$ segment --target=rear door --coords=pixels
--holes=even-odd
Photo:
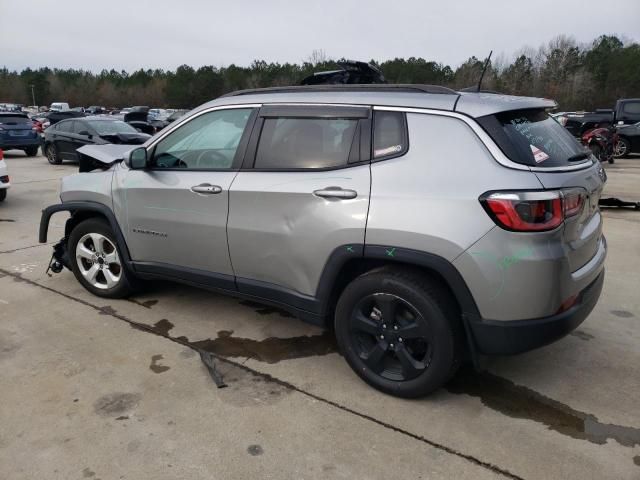
[[[564,226],[565,243],[567,255],[572,272],[576,271],[594,257],[599,249],[602,232],[602,220],[598,204],[606,180],[606,176],[602,167],[589,150],[584,148],[570,133],[541,109],[532,109],[503,112],[478,119],[479,123],[485,128],[508,157],[515,162],[529,166],[536,175],[544,189],[578,189],[586,195],[580,214],[568,220]]]
[[[279,290],[290,304],[292,299],[315,296],[322,271],[333,252],[348,255],[362,255],[370,190],[369,140],[370,136],[370,109],[366,107],[330,106],[271,106],[261,108],[243,167],[231,186],[228,231],[230,253],[239,291],[259,295]]]

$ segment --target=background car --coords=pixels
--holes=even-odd
[[[143,143],[151,136],[139,132],[134,128],[123,121],[104,116],[99,117],[95,116],[63,120],[45,130],[43,150],[50,164],[60,164],[63,160],[80,161],[77,149],[85,145],[118,144],[138,145]]]
[[[7,191],[10,186],[10,180],[8,174],[6,162],[4,161],[3,156],[4,154],[2,149],[0,149],[0,202],[5,200],[7,193]]]
[[[169,124],[180,118],[186,114],[189,111],[185,109],[181,109],[173,112],[168,116],[166,120],[168,124]]]
[[[25,113],[11,112],[0,112],[0,149],[9,150],[23,150],[29,156],[35,156],[41,143],[40,137],[30,118]]]
[[[618,158],[624,157],[631,153],[640,153],[640,122],[630,125],[618,126],[617,129],[618,139],[614,147],[614,156]]]

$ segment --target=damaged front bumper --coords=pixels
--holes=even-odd
[[[53,251],[51,259],[48,266],[47,273],[51,271],[54,273],[59,273],[63,270],[64,266],[70,270],[72,269],[68,250],[67,245],[67,238],[65,237],[53,246]]]

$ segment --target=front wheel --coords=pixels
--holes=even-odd
[[[4,201],[6,198],[7,194],[7,190],[5,187],[4,189],[0,189],[0,202]]]
[[[118,249],[114,234],[108,223],[100,219],[92,218],[80,223],[72,230],[68,244],[72,270],[78,281],[89,291],[95,295],[108,298],[121,298],[127,296],[133,292],[135,279],[126,270],[122,256]]]
[[[352,369],[366,382],[378,390],[400,397],[411,398],[424,396],[440,388],[456,371],[461,362],[462,348],[462,334],[459,310],[448,291],[436,281],[415,271],[388,267],[363,274],[346,287],[337,304],[335,319],[335,331],[339,347]]]
[[[59,164],[62,162],[58,154],[57,149],[54,144],[47,144],[45,148],[45,154],[47,158],[49,163],[55,165]]]

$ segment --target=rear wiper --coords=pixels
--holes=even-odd
[[[568,162],[573,162],[581,160],[586,159],[589,157],[590,153],[584,152],[580,153],[579,153],[572,156],[567,159]]]

